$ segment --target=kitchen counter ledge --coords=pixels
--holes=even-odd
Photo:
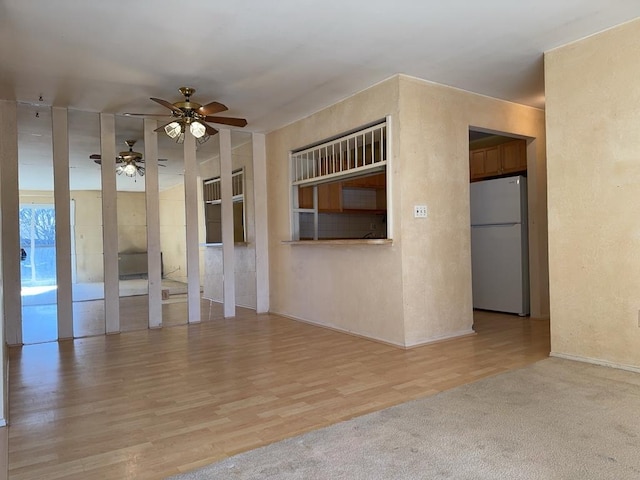
[[[292,245],[391,245],[394,241],[391,239],[333,239],[331,240],[310,240],[288,241],[282,241],[283,244]]]

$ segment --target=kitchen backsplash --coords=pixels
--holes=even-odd
[[[373,238],[386,238],[386,215],[380,214],[364,214],[360,213],[356,214],[344,213],[319,213],[318,218],[319,227],[318,234],[318,239],[350,239]],[[300,239],[309,239],[313,238],[313,214],[308,213],[300,215]]]
[[[342,205],[343,209],[376,209],[376,190],[372,189],[354,188],[345,188],[342,189]]]

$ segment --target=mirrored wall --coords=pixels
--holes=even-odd
[[[162,317],[164,326],[179,325],[188,323],[187,275],[186,230],[184,168],[184,150],[182,144],[178,144],[161,132],[158,136],[158,157],[167,161],[160,162],[159,171],[159,203],[160,243],[162,255]]]
[[[232,225],[234,241],[234,269],[235,301],[236,307],[256,309],[256,273],[253,183],[253,156],[252,137],[250,133],[233,131],[231,135],[232,153]],[[202,205],[203,211],[200,215],[203,219],[201,236],[205,245],[202,250],[203,296],[210,304],[204,305],[208,319],[223,318],[224,292],[224,267],[222,245],[222,223],[220,182],[221,168],[217,136],[210,152],[199,152],[198,162],[202,181]],[[206,153],[211,153],[207,158]]]
[[[188,323],[190,317],[188,296],[187,241],[185,194],[187,187],[197,192],[197,215],[200,300],[200,321],[223,318],[223,274],[220,199],[208,204],[204,194],[204,181],[220,176],[219,135],[212,137],[205,143],[196,147],[197,179],[195,184],[185,187],[184,145],[175,142],[161,132],[153,136],[153,151],[157,144],[157,182],[151,181],[152,194],[148,190],[147,161],[145,143],[145,121],[140,117],[114,115],[114,133],[115,155],[113,172],[102,168],[101,117],[99,113],[62,109],[68,128],[69,174],[69,225],[57,225],[53,169],[52,108],[18,104],[20,250],[22,317],[23,344],[58,340],[58,322],[56,259],[56,227],[67,229],[70,235],[70,261],[73,337],[82,337],[105,334],[105,261],[103,208],[115,204],[117,215],[117,239],[119,331],[145,329],[151,326],[168,326]],[[256,303],[253,204],[253,178],[251,133],[232,132],[233,196],[234,264],[236,306],[254,308]],[[149,319],[149,234],[160,246],[161,287],[154,286],[154,295],[161,296],[161,308],[155,310],[154,319]],[[156,206],[158,219],[149,230],[147,214],[150,200]],[[107,177],[102,175],[114,175],[116,194],[102,190]],[[218,228],[214,234],[209,224],[217,211]]]
[[[138,117],[115,116],[116,158],[115,169],[117,197],[118,263],[120,305],[120,331],[128,331],[148,328],[148,274],[145,171],[143,120]]]
[[[100,153],[100,114],[71,110],[68,114],[69,146],[69,184],[71,203],[70,227],[71,231],[71,251],[73,318],[73,329],[75,337],[105,334],[104,275],[101,166]]]
[[[56,238],[55,207],[53,185],[52,121],[50,109],[20,103],[17,108],[18,122],[18,165],[20,251],[15,253],[20,256],[20,262],[22,317],[22,335],[23,343],[28,344],[50,341],[58,339],[57,316]]]

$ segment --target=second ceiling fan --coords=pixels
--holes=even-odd
[[[137,140],[126,140],[125,144],[129,147],[128,151],[119,152],[115,159],[116,167],[116,173],[119,175],[125,174],[126,176],[133,177],[137,174],[144,177],[145,171],[143,154],[132,150]],[[100,166],[102,163],[101,154],[93,154],[88,157]],[[164,162],[168,159],[158,159],[158,162]],[[159,164],[157,165],[163,167],[166,165]]]
[[[124,113],[129,116],[172,116],[171,121],[159,127],[155,131],[163,131],[178,143],[183,143],[187,127],[201,145],[210,137],[219,131],[208,123],[243,127],[247,125],[246,119],[240,118],[217,116],[213,115],[229,109],[224,105],[215,101],[204,105],[191,101],[190,97],[195,93],[195,89],[191,87],[181,87],[179,91],[184,96],[184,100],[172,103],[162,99],[151,97],[150,99],[172,111],[166,115]]]

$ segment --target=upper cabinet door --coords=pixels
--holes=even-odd
[[[502,155],[502,173],[513,173],[526,171],[527,167],[526,152],[526,142],[523,140],[517,140],[515,141],[506,143],[501,145]]]
[[[498,146],[493,147],[478,149],[470,151],[470,176],[471,180],[499,175],[500,173],[500,158]]]
[[[525,140],[516,140],[494,146],[470,150],[469,156],[470,166],[470,177],[471,181],[496,177],[518,173],[523,173],[527,171],[526,144]]]

